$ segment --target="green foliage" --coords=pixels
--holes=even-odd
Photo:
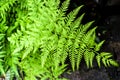
[[[107,54],[107,52],[103,52],[99,53],[99,51],[101,47],[104,42],[105,41],[101,41],[100,43],[95,42],[96,36],[95,32],[96,28],[96,27],[92,29],[89,30],[89,29],[93,22],[90,22],[84,25],[80,24],[80,22],[77,26],[75,25],[76,23],[78,21],[79,22],[79,20],[76,21],[76,22],[71,23],[75,26],[72,26],[72,34],[71,32],[70,37],[73,37],[69,39],[72,39],[69,41],[72,41],[67,43],[72,43],[68,46],[70,46],[70,49],[68,49],[72,51],[69,54],[69,56],[71,63],[73,71],[76,69],[78,70],[79,68],[80,63],[83,57],[88,68],[93,67],[93,61],[96,56],[96,59],[97,61],[99,68],[101,63],[100,61],[102,61],[105,66],[105,67],[113,65],[115,66],[119,66],[117,62],[112,59],[110,58],[112,58],[112,54],[111,53]],[[83,16],[82,16],[77,19],[79,19],[81,20]]]
[[[48,80],[46,79],[55,80],[62,80],[60,76],[66,69],[67,64],[64,63],[68,55],[72,66],[72,70],[79,69],[79,66],[82,59],[84,57],[87,67],[92,67],[92,63],[94,59],[94,57],[96,57],[98,64],[99,67],[101,59],[103,63],[106,66],[110,66],[110,64],[115,65],[116,67],[117,63],[112,59],[111,58],[111,54],[103,53],[103,52],[99,54],[98,52],[103,43],[103,40],[101,43],[97,44],[95,41],[96,36],[95,35],[95,31],[96,27],[90,30],[89,29],[93,22],[90,22],[86,24],[85,25],[81,24],[81,21],[84,15],[84,14],[79,17],[76,20],[76,16],[79,11],[82,7],[82,6],[79,7],[74,10],[68,14],[66,14],[67,9],[69,5],[69,0],[66,0],[60,7],[60,1],[58,0],[4,0],[0,0],[0,54],[0,69],[1,74],[5,75],[9,70],[10,72],[11,80],[13,80],[14,75],[17,79],[32,80],[36,80],[37,77],[41,80]]]
[[[3,59],[5,55],[5,51],[3,50],[4,46],[4,42],[3,44],[4,40],[4,36],[6,36],[4,34],[0,34],[0,70],[1,74],[5,76],[5,74],[3,66],[3,61],[4,63]]]
[[[112,59],[109,59],[113,56],[111,54],[106,52],[102,52],[102,53],[97,55],[96,57],[98,64],[99,68],[101,66],[100,63],[100,61],[104,62],[103,63],[106,67],[111,65],[111,64],[115,66],[119,66],[117,62],[116,64],[116,61]],[[101,60],[101,59],[102,59],[103,60]]]

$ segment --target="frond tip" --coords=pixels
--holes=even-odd
[[[111,53],[103,52],[99,54],[96,56],[96,58],[99,68],[101,63],[100,61],[102,61],[102,63],[103,63],[105,67],[111,66],[112,65],[118,67],[119,66],[118,62],[110,58],[113,56]]]

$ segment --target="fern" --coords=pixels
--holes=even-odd
[[[110,57],[111,59],[111,55],[110,53],[105,57],[109,57],[107,58],[99,56],[97,55],[99,55],[98,50],[99,52],[100,48],[104,42],[105,41],[103,41],[98,44],[95,42],[96,37],[95,35],[95,31],[96,27],[88,31],[88,30],[90,26],[93,22],[91,22],[87,23],[87,24],[83,26],[84,25],[80,25],[80,27],[84,27],[85,28],[80,28],[80,29],[79,33],[74,34],[71,36],[73,36],[76,38],[72,40],[76,41],[75,42],[73,42],[77,44],[75,45],[73,50],[75,50],[68,55],[70,55],[70,59],[73,71],[76,69],[79,69],[79,67],[82,57],[84,57],[84,59],[88,68],[93,67],[93,63],[92,63],[94,59],[95,55],[96,56],[98,65],[100,68],[100,61],[102,60],[103,63],[106,67],[111,65],[118,66],[118,63],[116,62],[112,59],[109,60]],[[76,51],[79,47],[79,50],[77,51],[81,50],[80,52],[76,52]],[[77,35],[75,34],[77,34],[81,36],[77,37],[75,37]],[[76,30],[75,28],[73,32],[77,31]],[[113,64],[109,62],[114,62]],[[72,42],[71,45],[73,45]],[[104,52],[103,54],[105,54]]]
[[[66,0],[60,7],[60,1],[58,0],[8,0],[3,1],[0,1],[0,33],[0,71],[5,76],[6,72],[10,72],[11,80],[15,77],[18,79],[31,80],[36,80],[37,77],[41,80],[48,80],[46,79],[55,80],[61,80],[63,79],[59,78],[61,74],[65,71],[66,71],[67,64],[65,64],[66,58],[69,57],[73,71],[77,69],[79,69],[80,61],[81,63],[82,58],[84,58],[87,65],[87,67],[93,67],[92,63],[94,59],[94,57],[96,57],[98,64],[99,67],[100,65],[100,61],[102,61],[105,66],[110,66],[110,64],[117,66],[117,63],[112,59],[110,54],[102,53],[99,54],[98,52],[103,43],[104,42],[102,42],[98,44],[95,42],[96,35],[95,37],[95,31],[96,27],[90,30],[89,29],[93,22],[93,21],[86,24],[85,25],[81,24],[82,19],[84,15],[84,14],[79,17],[76,19],[77,14],[79,11],[83,6],[83,5],[77,8],[71,12],[67,14],[66,12],[69,5],[70,0]]]
[[[100,66],[101,61],[100,63],[101,60],[106,67],[109,66],[114,65],[115,66],[119,66],[119,65],[115,60],[111,59],[112,55],[111,53],[103,52],[101,53],[96,56],[96,57],[98,64],[99,68]]]
[[[0,73],[1,71],[0,75],[1,73],[4,77],[5,76],[5,72],[3,66],[4,68],[3,63],[4,63],[3,59],[5,55],[6,52],[3,50],[4,46],[4,42],[3,44],[4,40],[4,36],[6,35],[0,33]]]
[[[62,42],[64,42],[65,43],[63,38],[62,40],[62,36],[58,42],[58,36],[59,38],[61,37],[56,34],[57,33],[61,31],[57,31],[58,29],[57,25],[55,22],[57,21],[56,18],[58,16],[55,7],[57,7],[57,6],[53,4],[54,7],[53,8],[44,6],[44,5],[51,6],[52,3],[48,1],[43,4],[43,2],[42,2],[38,4],[36,3],[38,2],[30,1],[32,2],[26,1],[27,4],[32,4],[25,7],[21,7],[29,10],[26,10],[26,14],[22,13],[20,14],[24,17],[20,18],[18,14],[18,18],[16,20],[16,24],[18,25],[15,25],[16,29],[16,32],[14,33],[9,37],[8,38],[9,43],[10,41],[11,53],[11,57],[15,55],[16,54],[20,54],[18,56],[14,57],[23,61],[18,63],[14,62],[10,62],[12,60],[8,59],[6,59],[10,61],[7,63],[12,63],[8,65],[12,68],[13,67],[15,66],[10,66],[16,64],[21,67],[22,71],[23,69],[24,71],[27,76],[24,78],[26,79],[30,79],[34,80],[36,77],[34,76],[37,76],[41,78],[42,79],[46,78],[44,79],[51,78],[52,80],[53,76],[56,80],[57,79],[59,75],[63,73],[65,66],[64,62],[67,56],[67,55],[66,51],[63,55],[63,52],[61,54],[61,51],[64,51]],[[30,72],[27,69],[29,68],[25,65],[23,65],[27,60],[28,62],[26,63],[31,65],[31,67],[29,69],[33,69],[31,70],[34,71],[34,70],[37,66],[39,70],[40,71],[32,72],[33,73],[30,78],[27,74]],[[51,56],[56,57],[57,55],[59,56],[58,59],[59,60],[55,62],[55,65],[51,65],[52,64],[46,62],[49,62],[48,57]],[[32,62],[32,64],[30,59],[32,59],[31,56],[35,57],[32,61],[36,60],[34,59],[39,59],[40,63],[35,64],[35,63],[36,62]],[[47,69],[42,73],[41,73],[41,69]],[[56,31],[55,34],[52,33],[54,30],[55,27]],[[51,68],[53,67],[52,71],[53,73],[51,76]],[[17,76],[16,70],[14,70],[14,72]],[[55,15],[53,17],[53,11]],[[33,56],[35,53],[37,56]],[[53,54],[56,54],[56,56],[53,56]],[[14,59],[13,61],[19,61]],[[42,7],[43,8],[39,8],[37,7],[40,6],[38,7]],[[41,50],[38,52],[39,48]],[[40,57],[38,58],[38,55],[40,55]],[[60,63],[62,63],[61,67],[60,64]],[[37,4],[38,6],[34,6]],[[55,61],[53,60],[51,59],[51,61]],[[32,66],[33,64],[36,66]],[[39,11],[36,13],[34,12]],[[11,33],[13,30],[12,28]],[[59,46],[55,45],[58,44]],[[39,10],[36,10],[37,8]],[[55,52],[55,53],[52,52],[56,51]],[[47,24],[50,23],[49,25]],[[64,35],[64,30],[63,33]],[[18,9],[17,11],[19,11]],[[20,28],[19,26],[20,24]],[[19,9],[19,6],[18,7]],[[42,14],[43,13],[45,14]],[[9,33],[10,35],[10,32]],[[47,45],[48,44],[50,45]],[[55,59],[56,61],[56,58]],[[49,65],[46,65],[47,64]],[[54,67],[55,66],[55,69]]]
[[[67,37],[69,37],[68,46],[70,47],[69,50],[69,56],[73,71],[76,69],[78,70],[79,68],[80,63],[82,59],[83,56],[84,58],[84,59],[88,68],[93,67],[93,63],[92,63],[94,59],[95,55],[97,57],[98,54],[99,56],[98,50],[99,52],[100,48],[104,42],[105,41],[103,41],[98,44],[95,41],[96,37],[95,33],[96,27],[90,30],[88,30],[92,24],[93,22],[93,21],[86,24],[85,25],[79,24],[79,18],[81,20],[82,17],[83,19],[83,15],[77,19],[78,21],[73,21],[75,20],[73,19],[72,19],[70,24],[72,24],[70,28],[69,36]],[[111,66],[108,64],[110,64],[110,60],[112,60],[111,62],[115,62],[113,64],[111,63],[111,65],[118,66],[118,63],[114,61],[114,60],[102,57],[102,60],[103,64],[107,67],[107,65]],[[99,61],[101,61],[101,58],[100,60],[98,56],[97,62],[98,62],[98,66],[100,67],[100,63]],[[75,15],[74,14],[74,10],[71,14],[72,18],[73,16],[77,16]],[[111,54],[109,53],[108,57],[111,58]],[[78,11],[76,9],[75,14],[77,14]],[[78,22],[78,24],[76,24],[77,22]]]

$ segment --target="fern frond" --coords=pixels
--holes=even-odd
[[[76,55],[76,68],[77,70],[81,67],[79,67],[82,59],[83,57],[84,50],[80,48],[78,51],[78,53]]]
[[[0,61],[0,70],[1,74],[0,75],[3,75],[5,77],[6,76],[4,68],[3,69],[3,65]]]
[[[94,47],[96,43],[95,41],[96,37],[95,31],[94,31],[91,38],[90,39],[88,45],[89,48],[94,49]]]
[[[96,44],[95,49],[95,51],[99,51],[102,45],[105,41],[102,41],[98,44]]]
[[[102,60],[102,62],[105,66],[106,67],[111,65],[118,66],[120,65],[114,60],[110,58],[113,56],[111,53],[103,52],[99,54],[96,56],[96,57],[99,68],[100,66],[100,62],[101,64],[100,60]]]
[[[103,52],[99,55],[101,55],[101,57],[103,57],[111,55],[112,54],[107,52]]]
[[[79,11],[83,6],[81,6],[77,8],[68,14],[65,20],[66,24],[66,26],[70,26],[71,24],[75,19]]]
[[[97,62],[100,69],[101,63],[101,57],[99,53],[96,57]]]
[[[102,61],[105,66],[106,68],[107,66],[107,62],[106,58],[102,58]]]
[[[69,50],[69,57],[72,68],[73,72],[74,71],[76,66],[75,67],[76,61],[76,57],[75,56],[76,52],[72,49],[76,49],[74,48],[70,48],[73,50]]]
[[[71,26],[72,30],[75,30],[81,28],[81,23],[83,18],[85,14],[83,14],[75,20],[72,24]]]
[[[0,11],[1,13],[0,14],[3,19],[6,13],[6,10],[7,12],[9,8],[10,10],[10,6],[14,6],[12,5],[14,4],[16,0],[3,0],[5,1],[1,0],[0,3]]]
[[[47,51],[45,50],[45,52],[42,53],[42,55],[41,55],[42,57],[41,57],[41,64],[43,68],[46,62],[46,60],[49,54],[49,51]],[[43,50],[44,51],[44,50]]]
[[[91,40],[91,38],[94,34],[96,27],[88,31],[82,39],[83,43],[87,46],[89,45],[88,42],[89,44],[89,40]]]
[[[4,48],[5,46],[4,40],[5,38],[5,34],[2,34],[0,31],[0,70],[1,74],[0,75],[6,76],[5,75],[5,71],[3,63],[4,65],[4,58],[6,54],[6,52]]]
[[[84,59],[88,69],[90,66],[89,60],[90,58],[89,59],[90,53],[87,49],[84,54]]]
[[[60,15],[62,12],[62,15],[64,13],[65,14],[67,10],[70,3],[70,0],[65,0],[60,7],[59,11],[60,9]],[[63,15],[63,16],[64,16],[65,15]]]
[[[120,66],[119,63],[112,59],[109,59],[109,63],[112,65],[117,67]]]
[[[95,53],[94,52],[90,52],[90,61],[89,59],[90,63],[90,67],[93,67],[93,62],[95,55]]]
[[[84,54],[84,59],[86,63],[87,67],[88,68],[93,67],[93,60],[95,56],[95,53],[93,52],[89,52],[87,49]]]

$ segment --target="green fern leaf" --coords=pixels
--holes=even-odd
[[[99,53],[96,57],[97,62],[100,69],[101,63],[101,57]]]
[[[13,6],[13,4],[14,4],[16,0],[8,0],[10,1],[4,0],[5,1],[1,0],[0,3],[1,8],[0,6],[0,12],[2,12],[1,15],[3,19],[5,15],[6,10],[7,11],[9,11],[7,10],[11,8],[8,6]]]
[[[90,61],[89,59],[90,63],[90,67],[93,67],[93,62],[95,55],[95,53],[94,52],[90,52]]]
[[[105,66],[106,68],[107,66],[107,62],[106,58],[102,58],[102,61]]]
[[[110,61],[108,59],[106,62],[109,68],[111,66],[110,63]]]
[[[94,22],[95,21],[93,21],[86,23],[86,24],[81,26],[81,30],[82,32],[86,32]]]
[[[86,63],[88,69],[90,66],[90,62],[89,64],[90,60],[89,61],[90,57],[90,53],[87,49],[84,54],[84,59]]]
[[[99,54],[101,55],[99,56],[103,57],[111,55],[112,54],[107,52],[103,52]]]
[[[102,45],[105,41],[102,41],[98,44],[96,44],[95,49],[95,51],[99,51]]]
[[[4,77],[6,75],[5,72],[5,71],[1,62],[0,63],[0,71]]]
[[[77,8],[68,14],[65,20],[67,26],[70,26],[71,24],[75,19],[79,11],[83,6],[81,6]]]
[[[113,65],[117,67],[119,67],[119,63],[114,60],[110,59],[109,61],[111,65]]]
[[[22,60],[26,58],[30,52],[32,50],[33,50],[32,46],[31,48],[27,48],[23,54],[22,59]]]
[[[5,53],[5,51],[1,51],[0,54],[0,59],[4,58],[5,56],[6,51]]]
[[[114,66],[118,66],[118,63],[112,59],[110,58],[112,57],[111,53],[105,52],[101,52],[103,53],[98,54],[96,57],[99,68],[100,66],[100,60],[102,60],[102,61],[105,66],[105,67],[110,66],[112,60],[113,62],[112,66],[113,65]],[[114,65],[114,63],[115,63],[115,64]]]
[[[82,39],[83,43],[87,45],[88,47],[87,43],[88,45],[89,41],[94,33],[94,32],[96,28],[96,27],[88,31],[84,37]]]
[[[84,50],[83,49],[79,49],[77,54],[76,55],[76,64],[77,70],[78,70],[83,56]]]
[[[85,14],[83,14],[75,20],[72,24],[71,26],[73,29],[74,30],[79,29],[81,27],[81,23],[83,18]]]
[[[75,57],[75,53],[73,49],[71,49],[73,50],[69,52],[69,58],[72,66],[72,70],[75,71],[75,62],[76,64]]]
[[[70,3],[70,0],[65,0],[62,4],[61,8],[60,6],[60,10],[61,12],[59,13],[64,13],[65,14],[67,10]]]
[[[108,59],[112,57],[114,55],[111,54],[104,57],[104,58]]]

